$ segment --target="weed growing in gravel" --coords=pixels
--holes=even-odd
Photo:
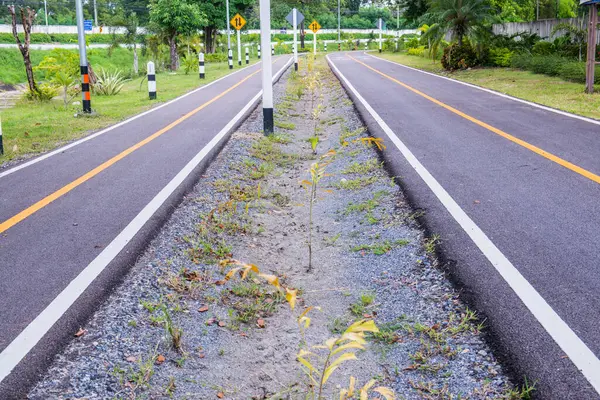
[[[344,174],[367,174],[372,172],[380,168],[381,168],[382,162],[380,162],[376,159],[371,159],[366,162],[358,163],[359,162],[354,162],[347,167],[341,172]]]
[[[400,239],[392,242],[388,240],[381,242],[370,244],[366,244],[354,246],[351,250],[355,252],[364,251],[369,251],[376,255],[383,255],[395,248],[407,246],[410,242],[405,239]]]
[[[275,121],[275,126],[282,129],[291,130],[295,130],[296,126],[294,123],[281,121]]]
[[[369,176],[367,177],[362,177],[356,178],[351,180],[343,179],[336,185],[339,189],[350,190],[358,190],[370,185],[377,181],[377,177],[373,176]]]
[[[359,298],[357,302],[350,304],[350,310],[352,314],[358,317],[362,317],[366,315],[370,307],[372,306],[376,296],[372,293],[362,293]]]
[[[316,162],[312,164],[309,171],[311,179],[310,181],[306,180],[302,180],[300,183],[308,188],[309,196],[309,213],[308,236],[308,272],[312,272],[312,237],[313,215],[313,207],[316,197],[318,185],[322,178],[326,176],[325,169],[329,163],[323,160],[327,157],[329,157],[335,154],[335,151],[331,150],[321,157],[321,163]]]
[[[431,255],[435,254],[436,247],[439,243],[440,241],[440,237],[438,234],[434,234],[429,238],[424,241],[424,247],[426,254]]]
[[[182,328],[176,326],[173,322],[166,306],[164,304],[162,310],[163,310],[165,325],[165,329],[171,340],[171,344],[176,351],[181,352],[183,351],[182,346],[182,340],[183,332]]]
[[[374,210],[380,204],[379,200],[383,197],[389,195],[389,192],[385,191],[386,190],[382,190],[375,193],[371,199],[364,201],[360,203],[349,203],[344,213],[347,215],[354,212],[370,212]]]

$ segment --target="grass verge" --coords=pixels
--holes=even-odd
[[[487,88],[519,98],[557,109],[592,118],[600,119],[600,93],[589,95],[584,92],[584,85],[566,81],[558,78],[510,68],[479,68],[449,73],[444,70],[439,62],[434,63],[428,58],[403,54],[383,53],[381,57],[404,65],[434,73]],[[600,90],[600,86],[596,86],[596,90]]]
[[[157,74],[157,89],[159,102],[148,100],[147,83],[140,77],[128,81],[117,96],[92,96],[92,107],[97,114],[90,117],[74,117],[80,106],[70,105],[65,109],[61,100],[56,99],[46,103],[33,102],[22,100],[13,108],[0,111],[3,133],[5,153],[0,159],[0,167],[6,161],[17,159],[51,150],[73,140],[80,138],[93,131],[105,128],[127,118],[151,108],[161,102],[171,100],[187,92],[229,74],[227,63],[213,63],[206,66],[206,80],[200,81],[196,72],[185,75],[182,71],[175,74],[165,73]],[[72,101],[80,101],[80,97],[76,96]]]

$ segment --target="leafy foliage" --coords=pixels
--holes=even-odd
[[[477,65],[478,61],[476,53],[468,42],[463,42],[462,44],[456,43],[449,46],[444,50],[444,54],[441,60],[442,66],[447,70],[451,71],[470,68]]]
[[[122,75],[121,71],[114,71],[112,72],[102,69],[98,76],[97,81],[93,88],[95,94],[100,95],[110,96],[117,95],[122,89],[124,85],[127,80]]]

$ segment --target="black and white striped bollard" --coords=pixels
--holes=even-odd
[[[271,44],[271,55],[274,56],[275,54],[274,46],[275,45]]]
[[[364,48],[365,51],[368,50],[368,41],[365,41],[365,50]]]
[[[247,46],[245,49],[245,57],[246,65],[250,64],[249,63],[249,50]]]
[[[147,78],[148,82],[149,98],[151,100],[153,100],[157,98],[156,91],[156,85],[155,66],[154,64],[151,60],[147,65]]]
[[[204,53],[200,52],[199,55],[199,75],[200,79],[205,79],[205,68]]]
[[[261,50],[260,43],[257,48],[257,51],[258,59],[261,59]]]
[[[338,51],[341,51],[341,44],[342,43],[338,42]]]
[[[230,49],[228,49],[228,59],[229,69],[233,69],[233,60],[232,55],[233,57],[232,50]]]
[[[2,125],[1,116],[0,118],[0,155],[3,155],[4,153],[3,142],[2,129]]]
[[[324,51],[327,52],[327,42],[324,42]]]

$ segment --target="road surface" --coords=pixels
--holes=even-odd
[[[462,288],[464,298],[486,317],[486,328],[500,357],[512,365],[515,376],[537,382],[536,399],[598,399],[600,387],[600,276],[600,126],[598,122],[572,116],[402,66],[366,53],[334,53],[328,56],[331,66],[353,98],[373,134],[384,138],[388,148],[383,153],[415,206],[424,211],[424,222],[431,233],[440,235],[445,266]]]
[[[197,176],[225,142],[229,134],[260,100],[261,84],[260,65],[256,64],[238,71],[140,116],[12,169],[0,172],[0,338],[0,399],[23,398],[28,387],[39,377],[54,355],[83,324],[97,305],[119,281],[161,223],[195,181]],[[292,60],[286,56],[274,59],[273,71],[279,76]]]

